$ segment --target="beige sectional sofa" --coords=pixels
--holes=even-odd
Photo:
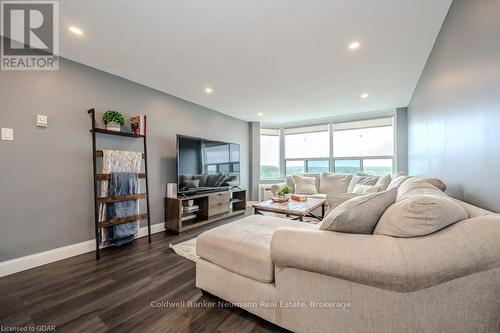
[[[405,238],[380,235],[352,234],[320,230],[318,226],[280,218],[261,216],[250,216],[203,233],[197,238],[197,253],[200,258],[196,265],[196,286],[203,290],[243,308],[252,313],[287,329],[300,332],[500,332],[500,216],[457,200],[466,213],[467,218],[426,236]]]

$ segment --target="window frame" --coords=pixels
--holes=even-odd
[[[308,173],[308,161],[323,161],[328,160],[329,164],[328,172],[335,172],[335,160],[360,160],[360,172],[364,172],[364,160],[381,159],[392,160],[392,170],[394,173],[397,168],[396,161],[397,161],[396,122],[395,124],[396,114],[385,115],[378,117],[358,119],[350,119],[346,121],[332,121],[325,123],[319,123],[311,125],[305,125],[289,127],[282,126],[278,128],[268,127],[263,127],[262,129],[266,130],[270,129],[279,130],[280,142],[280,178],[260,178],[263,180],[268,181],[277,180],[281,181],[286,179],[286,161],[304,161],[304,172]],[[366,120],[388,119],[390,117],[393,135],[393,155],[369,156],[360,156],[334,157],[334,125],[347,122],[356,122]],[[317,126],[320,125],[328,125],[329,139],[329,157],[293,158],[285,158],[285,131],[289,129],[305,127]],[[376,128],[380,126],[372,126]]]

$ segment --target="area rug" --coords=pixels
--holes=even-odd
[[[187,241],[177,244],[174,245],[170,244],[169,247],[177,254],[191,261],[196,262],[199,258],[196,254],[196,238],[194,238]]]

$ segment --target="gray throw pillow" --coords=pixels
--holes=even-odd
[[[209,174],[207,178],[207,181],[206,186],[209,187],[215,187],[218,185],[216,185],[220,179],[222,176],[223,178],[223,174],[217,173],[219,174]]]
[[[331,211],[325,218],[320,225],[320,230],[324,230],[358,234],[371,234],[385,210],[395,202],[397,195],[397,190],[392,190],[360,196],[347,201],[341,204]]]
[[[374,176],[361,174],[353,176],[351,181],[347,190],[347,192],[352,193],[354,189],[354,188],[357,184],[364,185],[368,185],[372,186],[376,184],[379,178],[378,176]]]
[[[198,188],[200,180],[196,179],[197,180],[186,180],[184,183],[184,187],[188,189]]]

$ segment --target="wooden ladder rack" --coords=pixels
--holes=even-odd
[[[147,219],[148,231],[148,242],[151,243],[151,226],[148,184],[147,149],[147,144],[146,135],[138,135],[131,133],[112,131],[96,127],[95,109],[91,109],[86,112],[91,116],[92,126],[91,132],[92,138],[94,189],[94,211],[95,225],[96,247],[96,260],[100,260],[100,245],[102,237],[101,234],[103,228],[109,227],[141,220]],[[144,163],[144,173],[139,173],[138,177],[145,180],[146,193],[118,196],[99,197],[98,186],[98,182],[108,180],[112,177],[110,174],[97,173],[97,158],[103,156],[103,151],[96,149],[96,134],[112,135],[139,139],[143,139],[144,149],[142,156]],[[100,221],[99,220],[99,214],[100,206],[107,203],[128,201],[129,200],[137,200],[139,199],[146,199],[147,213],[140,214]]]

